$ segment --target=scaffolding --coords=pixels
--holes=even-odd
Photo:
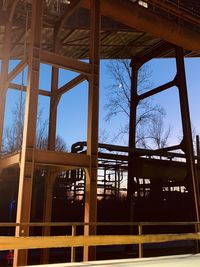
[[[75,174],[77,180],[73,182],[74,195],[83,186],[78,179],[85,173],[84,192],[85,211],[84,220],[85,224],[84,231],[85,236],[97,234],[95,224],[87,225],[97,221],[97,205],[98,167],[103,173],[103,179],[99,178],[99,186],[103,191],[104,196],[109,193],[117,197],[120,193],[121,170],[126,172],[128,181],[127,193],[130,209],[134,200],[136,189],[135,178],[147,179],[151,173],[150,169],[157,166],[161,171],[176,170],[178,175],[182,175],[183,170],[184,182],[191,195],[192,207],[195,221],[199,222],[199,203],[197,174],[193,149],[184,62],[184,56],[195,57],[200,56],[200,28],[198,6],[198,1],[175,1],[160,1],[82,0],[60,1],[21,0],[5,1],[0,0],[0,51],[1,65],[0,88],[0,141],[2,142],[6,96],[9,87],[26,93],[26,97],[23,140],[21,150],[9,155],[2,155],[0,161],[0,168],[4,169],[13,166],[19,166],[19,185],[16,223],[30,223],[30,217],[34,171],[38,168],[45,170],[45,194],[43,206],[44,213],[43,222],[51,222],[53,186],[58,172],[70,171],[72,180]],[[127,148],[121,148],[127,155],[102,153],[98,149],[99,86],[99,61],[104,58],[131,58],[132,75],[129,132],[129,144]],[[138,151],[135,143],[136,121],[136,115],[138,104],[141,100],[173,87],[177,88],[179,94],[183,132],[183,139],[178,145],[161,150],[153,151]],[[84,81],[88,81],[88,99],[87,148],[84,153],[68,153],[55,151],[57,108],[62,95]],[[164,57],[175,57],[177,73],[173,80],[167,83],[142,94],[137,93],[138,71],[143,64],[154,58]],[[50,98],[50,111],[48,145],[48,151],[36,149],[36,137],[38,98],[39,94]],[[39,89],[40,68],[41,62],[52,66],[51,85],[51,92]],[[175,163],[171,160],[148,159],[149,154],[159,156],[170,156],[176,148],[182,150],[186,163]],[[59,89],[58,82],[59,68],[75,71],[79,75]],[[15,250],[14,266],[27,264],[28,250]],[[26,85],[19,85],[13,82],[14,78],[28,67],[28,80]],[[29,237],[29,225],[17,225],[15,236]],[[95,259],[95,247],[84,246],[84,260],[90,260]],[[16,67],[9,73],[9,62],[12,58],[19,61]],[[48,262],[48,250],[43,250],[42,262]],[[43,235],[50,236],[50,228],[46,226],[43,230]],[[146,184],[142,182],[138,193],[142,195],[142,183],[147,188]],[[119,166],[118,160],[122,161]]]

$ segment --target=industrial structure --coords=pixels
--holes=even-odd
[[[1,63],[0,86],[0,139],[2,144],[6,95],[9,88],[25,92],[26,96],[23,138],[22,149],[11,154],[1,154],[0,165],[2,172],[9,168],[19,168],[19,184],[16,223],[29,223],[31,210],[33,182],[35,170],[44,170],[45,187],[43,209],[43,222],[51,222],[53,186],[57,175],[63,172],[70,177],[75,196],[80,193],[81,184],[76,191],[77,181],[84,182],[84,223],[93,223],[97,221],[97,182],[98,170],[104,170],[104,177],[99,185],[104,198],[109,190],[117,198],[120,193],[120,181],[123,172],[128,178],[127,191],[127,196],[130,209],[136,195],[145,195],[153,181],[159,181],[162,188],[178,186],[185,188],[189,197],[194,221],[199,222],[199,187],[198,170],[195,164],[199,162],[199,157],[194,156],[184,62],[184,57],[200,57],[200,4],[198,0],[145,0],[141,1],[122,0],[0,0],[0,55]],[[130,108],[129,137],[129,147],[116,146],[105,144],[98,144],[99,90],[99,65],[101,59],[131,59],[132,76]],[[144,150],[136,147],[136,115],[138,103],[144,99],[176,86],[179,94],[183,134],[183,140],[175,146],[157,150]],[[62,95],[84,81],[88,81],[88,106],[87,141],[74,144],[71,152],[55,152],[57,108]],[[176,61],[176,75],[172,81],[141,94],[137,93],[137,81],[139,69],[152,58],[174,57]],[[39,94],[50,98],[50,107],[48,145],[48,150],[40,150],[36,148],[36,138],[38,99]],[[52,65],[51,86],[51,92],[39,89],[40,68],[41,63]],[[76,77],[59,89],[58,85],[59,67],[79,73]],[[28,250],[15,250],[14,266],[27,265]],[[13,82],[14,78],[22,72],[28,66],[28,75],[27,84],[18,84]],[[29,226],[23,224],[16,226],[16,237],[29,237]],[[95,259],[95,247],[84,246],[84,260]],[[96,228],[94,224],[86,224],[84,230],[84,236],[96,235]],[[17,66],[9,72],[9,60],[17,60]],[[44,237],[50,235],[50,227],[44,227],[43,232]],[[43,256],[44,263],[48,258],[48,251],[44,249]],[[115,179],[109,171],[114,171]],[[181,150],[181,154],[172,151]],[[135,182],[140,177],[139,184]]]

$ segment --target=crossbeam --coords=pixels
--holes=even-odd
[[[22,85],[14,83],[9,83],[8,88],[13,89],[20,91],[26,92],[27,86]],[[38,89],[39,93],[39,95],[51,97],[51,92],[41,89]]]
[[[20,153],[14,153],[16,154],[8,155],[6,156],[1,158],[0,161],[0,169],[2,169],[15,165],[19,164],[20,160]]]
[[[91,73],[91,65],[88,63],[87,63],[77,60],[65,57],[56,53],[44,51],[41,51],[41,61],[44,63],[51,65],[55,67],[60,67],[64,69],[70,70],[87,75],[90,75]]]
[[[190,240],[200,240],[200,232],[196,233],[172,234],[161,234],[139,235],[110,235],[88,236],[62,236],[24,237],[10,237],[8,236],[4,237],[0,236],[0,250],[4,251],[12,249],[12,250],[17,249],[28,249],[51,248],[76,247],[90,246],[121,245],[131,244],[152,243],[160,243],[173,241]]]

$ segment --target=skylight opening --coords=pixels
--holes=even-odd
[[[148,3],[141,0],[139,0],[138,3],[139,5],[145,8],[148,8]]]

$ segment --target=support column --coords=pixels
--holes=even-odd
[[[137,115],[138,96],[137,92],[138,80],[138,76],[139,64],[135,61],[137,60],[132,60],[131,63],[131,81],[130,102],[130,106],[129,127],[129,148],[132,149],[136,147],[136,135]],[[129,152],[128,163],[128,175],[127,196],[127,202],[129,210],[129,220],[133,222],[133,215],[134,217],[133,211],[134,205],[133,201],[134,187],[135,189],[134,180],[134,167],[133,169],[134,161],[134,154],[133,152]],[[131,232],[133,231],[132,227],[130,228]]]
[[[59,69],[55,67],[52,67],[52,69],[51,93],[52,93],[50,101],[50,110],[49,123],[48,144],[48,149],[51,150],[55,150],[56,144],[56,134],[57,112],[57,107],[58,103],[56,94],[58,89]],[[51,222],[52,216],[52,208],[53,190],[55,181],[57,176],[53,169],[50,166],[49,168],[46,175],[45,174],[44,189],[44,193],[43,214],[43,222]],[[42,250],[41,259],[41,263],[45,264],[49,262],[49,249],[44,249]],[[56,30],[54,32],[54,52],[57,52],[59,47],[59,38],[58,38]],[[43,236],[50,236],[51,231],[50,227],[47,226],[43,228],[42,233]]]
[[[7,83],[6,83],[8,75],[8,71],[10,54],[11,39],[12,27],[12,22],[13,21],[9,20],[9,15],[7,16],[8,18],[7,23],[5,27],[5,34],[3,44],[3,52],[2,65],[0,77],[0,104],[1,102],[0,109],[0,157],[2,152],[3,146],[2,148],[3,142],[3,136],[4,120],[5,106],[7,90]]]
[[[25,116],[21,159],[20,169],[19,186],[18,196],[17,213],[17,223],[23,223],[21,222],[29,223],[30,221],[31,200],[32,194],[32,186],[34,171],[34,153],[36,141],[37,108],[38,106],[38,90],[39,80],[40,60],[41,36],[42,27],[43,5],[43,1],[36,0],[32,2],[32,10],[31,33],[29,50],[28,59],[29,68],[28,73],[28,82],[26,94]],[[15,250],[14,259],[14,266],[20,266],[27,265],[28,250]],[[20,227],[16,227],[16,236],[29,236],[29,226],[22,226]]]
[[[189,110],[186,79],[185,72],[184,60],[184,56],[183,49],[179,47],[175,47],[176,58],[177,70],[177,79],[179,92],[180,102],[181,113],[183,133],[183,149],[185,153],[186,158],[187,170],[187,180],[189,187],[189,193],[191,197],[193,208],[194,220],[198,221],[199,223],[199,199],[197,187],[197,174],[195,164],[193,145],[192,137],[191,124]]]
[[[91,20],[90,48],[90,63],[92,67],[92,71],[91,76],[89,79],[89,94],[88,105],[88,125],[87,148],[87,153],[91,158],[90,167],[86,169],[85,194],[85,214],[84,223],[95,223],[97,219],[97,182],[98,160],[98,131],[99,109],[99,69],[100,47],[100,7],[100,0],[90,0]],[[91,260],[95,260],[96,256],[96,247],[84,247],[84,261]],[[96,226],[85,226],[84,235],[96,235]]]

